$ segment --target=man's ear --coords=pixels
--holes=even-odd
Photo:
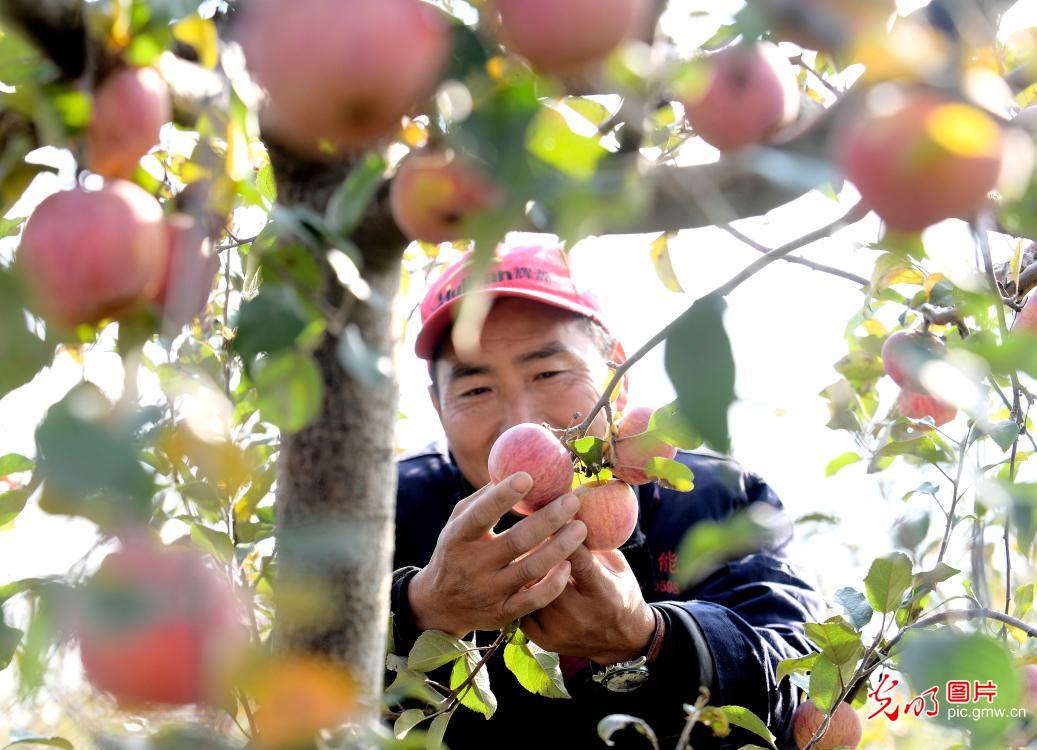
[[[629,373],[623,375],[619,393],[615,403],[615,409],[620,412],[625,410],[627,402],[629,379]],[[626,361],[626,354],[621,342],[615,340],[613,344],[610,356],[611,361],[617,364],[621,364]]]

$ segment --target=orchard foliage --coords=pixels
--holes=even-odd
[[[908,466],[935,512],[906,513],[892,529],[899,550],[875,560],[863,582],[834,593],[832,618],[807,626],[817,652],[778,668],[810,697],[797,716],[796,737],[806,747],[827,747],[822,732],[858,740],[854,715],[884,669],[897,667],[917,691],[955,679],[993,680],[999,707],[1034,706],[1031,558],[1037,527],[1037,484],[1021,480],[1037,448],[1029,415],[1037,364],[1032,288],[1037,284],[1037,172],[1034,161],[1037,31],[997,35],[1008,2],[941,0],[899,15],[892,0],[753,0],[729,17],[704,3],[556,0],[264,0],[55,0],[43,3],[2,0],[0,18],[0,395],[10,397],[57,359],[113,347],[123,364],[125,388],[116,399],[86,380],[54,399],[36,433],[36,455],[0,455],[0,528],[14,527],[27,504],[97,525],[100,546],[65,577],[0,581],[0,669],[16,671],[22,705],[38,705],[79,649],[91,721],[69,730],[120,747],[126,711],[138,711],[148,747],[279,748],[345,744],[357,732],[382,746],[437,747],[455,710],[496,711],[484,662],[498,651],[525,689],[560,700],[568,697],[557,658],[508,627],[488,652],[440,632],[425,632],[408,655],[389,650],[386,665],[396,676],[381,703],[393,733],[370,723],[370,675],[358,664],[281,647],[276,624],[330,618],[321,588],[276,581],[287,541],[275,544],[281,448],[321,419],[331,384],[345,377],[370,389],[390,387],[394,366],[360,313],[388,310],[395,297],[372,282],[387,267],[400,267],[401,285],[424,284],[442,266],[440,241],[476,249],[476,278],[511,229],[548,230],[569,243],[596,233],[652,232],[652,258],[666,288],[679,292],[667,241],[680,228],[715,225],[762,214],[814,189],[846,203],[844,219],[763,254],[740,274],[697,301],[615,371],[600,400],[618,440],[586,435],[593,413],[555,451],[595,490],[644,481],[691,489],[694,477],[673,458],[672,447],[728,449],[736,366],[722,320],[728,293],[776,260],[798,262],[854,282],[861,309],[846,325],[847,352],[825,392],[833,429],[851,434],[857,449],[831,458],[829,475],[858,463],[871,474]],[[757,543],[767,529],[751,514],[693,529],[678,554],[684,586]],[[869,279],[791,255],[796,249],[864,218],[871,210],[884,222]],[[678,399],[665,407],[613,415],[617,379],[660,342]],[[1002,717],[954,718],[937,717],[974,748],[1032,739],[1036,724]],[[687,722],[772,743],[775,734],[743,707],[710,705],[707,696],[687,708]],[[929,254],[921,231],[942,220],[967,222],[973,240],[953,250],[971,263],[971,274],[948,274]],[[473,340],[484,312],[466,304],[454,329],[460,342]],[[657,741],[638,717],[614,716],[601,723],[602,738],[630,723]],[[1016,252],[996,266],[990,252],[991,235],[1010,237]],[[967,536],[969,556],[953,558],[952,537]],[[716,163],[696,163],[706,143],[721,151]],[[69,748],[65,737],[28,738],[38,744]],[[313,184],[312,195],[285,190],[301,181]],[[891,402],[886,373],[904,390]],[[386,630],[381,616],[355,627]],[[449,666],[446,685],[427,676]]]

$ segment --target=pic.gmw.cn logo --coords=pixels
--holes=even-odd
[[[997,697],[997,684],[989,680],[985,681],[957,679],[948,680],[944,685],[934,685],[902,704],[898,704],[892,692],[901,681],[884,672],[877,687],[867,693],[879,706],[866,718],[871,719],[881,714],[891,721],[895,721],[903,715],[935,717],[940,714],[941,688],[946,704],[947,718],[969,718],[974,720],[999,717],[1021,718],[1027,715],[1026,708],[998,706],[991,705]]]

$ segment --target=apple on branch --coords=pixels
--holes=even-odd
[[[629,538],[637,522],[639,508],[636,494],[628,483],[615,479],[605,481],[593,480],[576,487],[573,492],[580,499],[581,507],[573,519],[582,521],[587,526],[587,534],[583,544],[590,550],[605,550],[618,548]]]
[[[854,750],[858,747],[862,738],[862,724],[859,716],[849,703],[840,702],[833,713],[828,728],[817,743],[813,746],[814,750],[834,750],[838,748],[848,748]],[[805,748],[822,723],[825,714],[809,699],[798,706],[793,718],[793,732],[795,741],[800,750]]]
[[[650,420],[654,410],[648,407],[639,407],[626,411],[618,423],[613,453],[614,459],[612,470],[613,476],[631,485],[643,485],[653,480],[644,470],[646,462],[655,458],[672,459],[676,456],[677,448],[661,439],[653,432],[649,431]]]
[[[488,458],[488,469],[491,481],[495,484],[500,483],[516,472],[526,472],[533,480],[532,488],[512,510],[527,516],[572,489],[574,470],[572,457],[567,447],[545,426],[531,423],[522,423],[511,427],[498,437],[491,448]]]
[[[159,142],[161,128],[172,117],[169,89],[161,76],[153,67],[122,68],[105,79],[95,94],[92,113],[86,139],[87,161],[91,170],[107,178],[130,178],[137,167],[141,158]]]

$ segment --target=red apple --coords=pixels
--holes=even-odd
[[[206,306],[213,283],[213,279],[219,268],[219,257],[210,238],[202,226],[189,214],[174,214],[165,221],[169,247],[163,278],[155,300],[162,313],[163,322],[167,328],[179,328],[195,317]]]
[[[584,521],[587,528],[587,535],[583,543],[589,550],[600,550],[615,549],[622,545],[630,536],[636,524],[638,513],[638,501],[634,490],[623,481],[613,479],[603,482],[594,481],[580,485],[572,491],[581,500],[581,507],[574,519]]]
[[[913,419],[932,418],[936,426],[940,426],[952,420],[956,416],[957,408],[933,396],[902,388],[897,401],[897,408],[900,414]]]
[[[975,107],[926,89],[904,89],[888,84],[874,88],[865,98],[862,105],[845,114],[836,125],[833,143],[833,154],[843,173],[855,185],[863,200],[892,229],[903,232],[918,232],[935,223],[950,218],[970,219],[980,209],[995,186],[1000,172],[1003,146],[1000,128],[992,117]]]
[[[849,703],[840,702],[833,714],[826,732],[814,746],[814,750],[832,750],[843,747],[855,750],[862,739],[862,725],[858,714]],[[795,741],[798,747],[803,750],[820,726],[825,715],[812,701],[807,700],[798,706],[793,719],[793,732]]]
[[[237,598],[224,573],[209,567],[199,553],[187,547],[164,547],[143,537],[126,540],[121,550],[109,555],[83,589],[83,605],[72,629],[80,644],[81,661],[87,677],[94,686],[113,695],[122,708],[136,708],[151,704],[184,705],[220,700],[231,668],[238,662],[245,636],[239,621]]]
[[[488,469],[491,481],[495,484],[502,482],[511,475],[520,471],[528,473],[533,481],[533,486],[525,496],[512,510],[522,514],[530,514],[571,490],[574,470],[572,457],[567,449],[552,432],[542,425],[523,423],[514,426],[503,432],[495,441],[488,456]]]
[[[449,152],[428,152],[412,154],[401,164],[390,186],[390,205],[395,221],[403,233],[410,239],[436,243],[460,239],[464,221],[470,213],[491,207],[497,200],[497,189],[482,170]]]
[[[645,462],[653,458],[674,459],[677,449],[659,438],[653,433],[647,432],[650,419],[654,410],[647,407],[637,407],[624,413],[617,426],[617,436],[615,442],[614,464],[612,471],[615,477],[631,485],[643,485],[653,480],[644,471]]]
[[[244,5],[238,34],[250,71],[269,96],[262,116],[265,130],[299,153],[317,158],[333,153],[356,151],[392,134],[404,116],[433,92],[450,51],[450,33],[443,14],[422,0],[292,0],[257,0]]]
[[[1031,293],[1027,298],[1022,308],[1019,312],[1013,324],[1013,331],[1023,331],[1031,335],[1037,336],[1037,293]]]
[[[645,0],[491,0],[490,9],[499,12],[500,35],[506,47],[526,59],[534,69],[541,73],[573,73],[605,57],[625,40],[636,35],[647,18],[648,4]]]
[[[108,178],[131,177],[141,158],[159,141],[161,127],[171,119],[170,95],[166,83],[156,70],[146,67],[120,69],[105,80],[96,93],[86,142],[89,167],[93,171]]]
[[[731,151],[750,144],[759,143],[795,119],[799,110],[799,91],[795,72],[788,60],[773,43],[762,42],[749,45],[740,44],[728,47],[705,61],[709,71],[704,79],[692,88],[685,88],[680,97],[685,109],[687,119],[697,135],[721,151]]]
[[[918,379],[921,368],[928,362],[944,358],[946,351],[946,346],[940,339],[929,333],[921,331],[899,331],[888,336],[883,345],[881,354],[885,371],[898,385],[917,391],[926,391]]]
[[[78,188],[48,196],[37,208],[27,222],[21,240],[19,261],[37,309],[49,323],[69,327],[84,323],[96,323],[105,318],[123,315],[152,297],[158,288],[166,261],[167,245],[162,208],[151,195],[133,183],[116,179],[95,192]]]

